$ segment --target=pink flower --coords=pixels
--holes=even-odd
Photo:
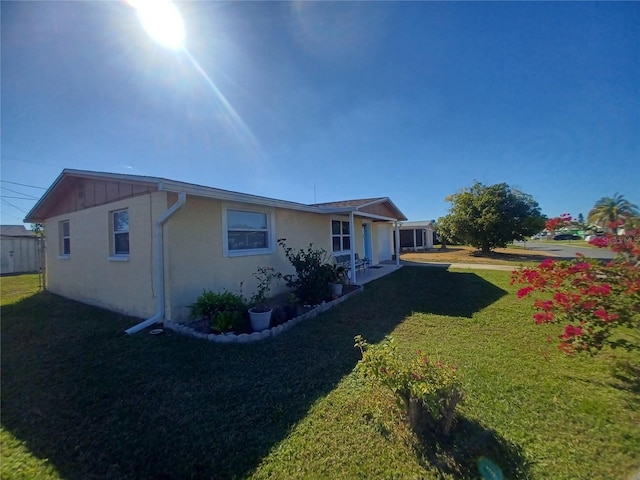
[[[534,321],[535,319],[536,324],[547,323],[553,322],[554,318],[554,317],[553,313],[549,312],[546,312],[542,313],[537,313],[533,315]]]
[[[573,265],[568,269],[568,273],[572,274],[588,270],[592,267],[591,266],[590,264],[585,262],[581,262]]]
[[[594,310],[594,315],[602,319],[603,321],[608,322],[612,320],[618,319],[620,317],[616,314],[609,314],[603,309],[599,309],[595,311]]]
[[[534,287],[530,286],[528,286],[518,290],[517,294],[518,298],[521,298],[526,296],[534,290]]]
[[[541,262],[539,266],[542,269],[551,269],[554,267],[555,263],[554,259],[548,258]]]
[[[544,301],[537,299],[536,299],[534,303],[534,306],[539,309],[541,309],[547,312],[551,311],[553,308],[553,301],[550,300]]]
[[[608,246],[609,242],[608,238],[602,237],[595,237],[589,241],[589,244],[602,248]]]
[[[577,337],[582,335],[583,331],[582,332],[582,327],[576,327],[572,325],[566,325],[565,328],[564,333],[560,338],[566,339],[570,339],[573,337]]]

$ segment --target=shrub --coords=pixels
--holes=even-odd
[[[287,259],[296,271],[295,275],[287,274],[282,276],[286,283],[287,287],[292,288],[295,294],[303,304],[314,305],[318,304],[329,297],[329,287],[330,279],[333,273],[333,266],[328,262],[329,256],[325,250],[320,248],[318,249],[313,248],[313,244],[309,244],[308,249],[300,249],[296,251],[292,248],[286,246],[286,239],[278,239],[278,243],[284,250],[285,255]]]
[[[411,361],[407,361],[398,354],[393,337],[387,336],[381,344],[370,345],[359,334],[355,339],[355,346],[361,350],[362,358],[355,369],[362,377],[372,379],[393,392],[400,401],[400,405],[405,409],[411,428],[418,433],[429,427],[437,428],[445,436],[449,434],[455,417],[455,409],[462,399],[461,386],[454,366],[449,366],[439,361],[434,361],[418,351]]]
[[[535,299],[534,306],[538,311],[533,317],[536,323],[558,323],[564,326],[559,336],[559,349],[568,354],[582,353],[597,354],[606,346],[633,349],[640,348],[637,337],[625,338],[613,334],[622,327],[637,331],[640,325],[640,247],[633,237],[608,236],[595,238],[590,243],[602,247],[611,247],[618,255],[616,259],[605,264],[578,254],[576,259],[569,261],[559,261],[547,259],[534,268],[527,268],[513,271],[512,282],[527,285],[518,290],[518,297],[522,298],[537,293],[546,293],[545,297]]]
[[[247,307],[242,296],[231,292],[216,293],[209,290],[204,290],[194,303],[189,306],[191,319],[205,319],[209,321],[212,329],[223,332],[233,330],[239,323],[242,319]]]

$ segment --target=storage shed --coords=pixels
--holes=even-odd
[[[33,231],[25,229],[24,225],[2,225],[0,228],[0,275],[35,272],[39,271],[40,265],[40,239]]]

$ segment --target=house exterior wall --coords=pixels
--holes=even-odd
[[[239,294],[242,281],[242,294],[249,299],[254,292],[257,282],[253,274],[259,266],[272,267],[278,272],[293,273],[293,269],[287,261],[282,248],[276,245],[273,253],[229,257],[224,254],[223,217],[227,208],[237,210],[266,212],[272,222],[274,229],[271,239],[286,238],[286,244],[294,249],[307,248],[311,242],[315,248],[322,248],[331,252],[330,216],[270,207],[235,203],[189,196],[184,207],[168,220],[165,229],[165,256],[167,260],[165,274],[167,297],[165,318],[176,321],[187,319],[189,312],[188,307],[204,289],[220,292],[226,290]],[[285,290],[284,281],[273,281],[271,295]]]
[[[394,243],[393,239],[394,235],[394,229],[392,224],[388,223],[374,223],[374,233],[373,237],[374,247],[373,246],[374,253],[373,264],[392,260],[394,254],[393,247]]]
[[[4,236],[0,238],[0,274],[6,274],[36,272],[39,270],[39,265],[38,238],[34,237],[18,237]]]
[[[79,301],[143,318],[153,315],[155,311],[155,286],[153,282],[153,221],[167,209],[167,195],[164,191],[141,195],[94,207],[76,211],[48,218],[45,224],[47,239],[46,262],[47,287],[49,291]],[[111,227],[110,212],[126,208],[129,212],[129,239],[130,253],[127,261],[115,261],[111,258]],[[70,252],[68,256],[61,255],[59,227],[61,221],[70,221]]]
[[[322,248],[330,255],[332,251],[331,220],[349,221],[349,215],[331,215],[220,200],[188,195],[185,205],[174,213],[163,226],[165,316],[167,320],[179,321],[188,318],[190,304],[205,290],[240,292],[249,299],[258,284],[253,275],[259,266],[273,267],[277,272],[295,273],[275,239],[286,238],[286,244],[295,250],[307,248],[311,242],[315,248]],[[176,194],[159,191],[121,199],[110,203],[74,211],[48,218],[44,224],[47,235],[46,269],[48,290],[72,299],[147,319],[156,313],[156,300],[159,286],[155,284],[154,239],[154,222],[178,199]],[[238,256],[230,256],[225,252],[224,229],[227,209],[264,212],[270,220],[270,243],[275,246],[269,253]],[[355,216],[353,228],[355,236],[351,245],[360,256],[364,257],[363,221],[372,225],[373,263],[390,259],[393,230],[391,225]],[[128,208],[130,253],[126,261],[116,261],[111,254],[112,239],[111,212]],[[70,223],[70,255],[61,255],[60,224],[63,220]],[[273,282],[270,296],[287,290],[283,280]]]

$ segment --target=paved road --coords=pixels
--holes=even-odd
[[[543,240],[539,241],[526,241],[526,249],[544,252],[547,252],[551,255],[564,258],[575,258],[576,253],[581,253],[587,257],[599,259],[611,259],[615,258],[616,254],[607,248],[598,248],[578,247],[567,244],[563,244],[562,241],[552,241]],[[514,242],[515,245],[524,246],[523,242]]]
[[[512,271],[517,267],[514,265],[481,264],[479,263],[457,263],[435,262],[419,262],[402,260],[400,264],[409,266],[432,267],[448,268],[471,269],[493,270]]]

